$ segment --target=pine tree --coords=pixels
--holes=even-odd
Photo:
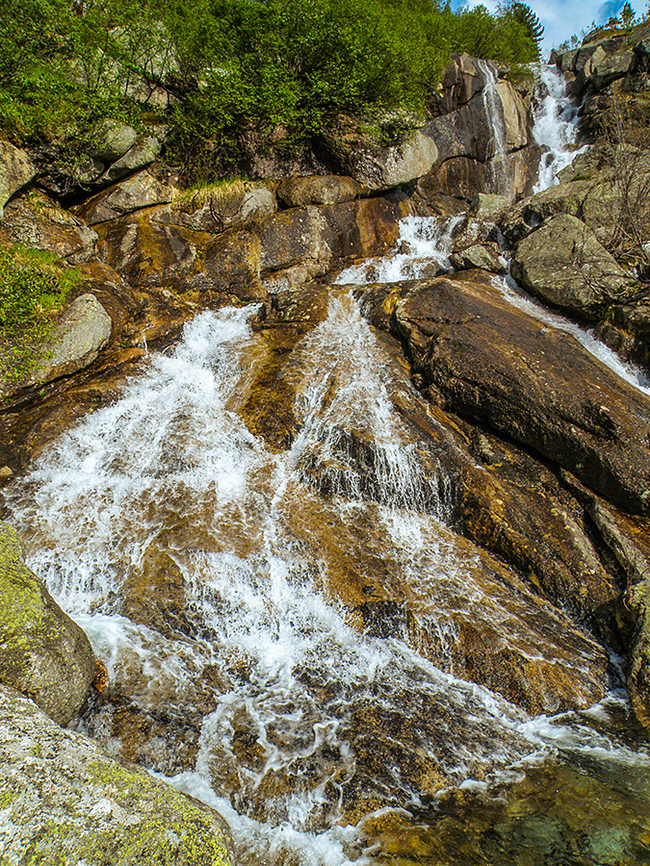
[[[537,47],[538,54],[540,50],[540,45],[544,32],[544,28],[539,19],[530,6],[517,0],[509,6],[509,13],[520,23],[526,28],[530,37]]]

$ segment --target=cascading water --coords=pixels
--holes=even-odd
[[[519,632],[477,563],[478,553],[445,527],[452,508],[449,477],[436,452],[428,453],[395,406],[419,396],[362,316],[348,291],[332,291],[327,318],[295,347],[291,378],[300,430],[288,451],[276,453],[249,431],[241,415],[252,379],[268,348],[248,324],[252,308],[203,313],[187,326],[175,351],[150,355],[146,372],[131,382],[115,405],[97,411],[56,442],[6,494],[10,515],[29,545],[29,563],[87,632],[109,671],[111,701],[90,707],[76,723],[117,754],[124,754],[123,720],[130,715],[155,731],[137,755],[141,762],[180,788],[219,808],[233,827],[241,863],[381,863],[402,857],[436,863],[564,863],[575,842],[553,810],[570,812],[581,797],[585,817],[572,820],[588,864],[649,863],[650,755],[616,736],[616,719],[627,712],[624,697],[616,693],[588,713],[532,718],[495,694],[454,675],[455,610],[464,611],[480,633],[488,629],[500,636],[507,651],[533,655],[529,635]],[[392,282],[450,269],[451,238],[459,220],[406,218],[395,256],[343,272],[338,283]],[[529,787],[536,774],[555,795],[554,803],[537,802]],[[411,606],[409,619],[388,591],[398,579]],[[608,799],[617,795],[623,812],[615,826],[607,822]],[[422,635],[427,635],[439,667],[417,652]],[[439,814],[435,804],[450,785],[457,791]],[[516,603],[527,612],[528,597],[522,590]]]
[[[385,789],[383,803],[400,808],[419,802],[423,793],[394,776],[391,788],[363,754],[365,711],[420,721],[422,729],[404,749],[437,766],[456,783],[510,766],[541,748],[540,736],[528,732],[526,715],[482,689],[442,673],[397,638],[387,640],[358,634],[326,596],[335,577],[336,540],[318,540],[312,552],[304,542],[321,521],[343,526],[375,520],[378,535],[405,574],[420,557],[440,573],[430,572],[428,594],[452,592],[499,620],[499,607],[466,579],[472,560],[435,518],[446,510],[439,497],[422,501],[424,484],[416,450],[397,444],[402,437],[382,379],[379,344],[349,298],[333,299],[328,319],[305,340],[304,426],[291,451],[275,456],[248,432],[236,412],[246,378],[245,359],[256,343],[246,324],[250,309],[204,313],[186,328],[184,340],[171,355],[154,355],[147,373],[128,387],[121,401],[96,413],[58,441],[8,497],[14,520],[30,543],[30,563],[89,634],[98,655],[106,661],[111,683],[143,711],[155,712],[165,705],[180,724],[200,724],[200,737],[195,767],[169,780],[214,802],[228,815],[244,847],[256,836],[258,847],[250,856],[288,845],[303,862],[331,864],[346,861],[339,822],[360,809],[368,793],[351,782],[360,778],[371,789]],[[189,625],[169,629],[166,636],[123,615],[135,593],[147,593],[147,562],[162,553],[180,573]],[[373,471],[361,477],[340,446],[341,428],[365,434],[377,452]],[[174,756],[161,746],[146,754],[148,765],[168,774],[178,769]],[[334,462],[335,497],[326,504],[311,488],[324,484]],[[86,723],[96,736],[111,725],[112,708]],[[438,640],[450,638],[441,622]],[[436,736],[425,718],[435,718]]]
[[[566,84],[561,74],[550,66],[546,66],[541,69],[539,82],[536,88],[533,110],[533,135],[537,143],[545,149],[540,162],[538,179],[533,192],[539,192],[557,183],[557,173],[570,164],[579,151],[575,149],[578,127],[577,119],[578,109],[566,95]]]
[[[488,61],[478,59],[477,64],[484,77],[485,83],[481,92],[485,114],[490,130],[490,136],[486,155],[492,176],[490,180],[491,192],[503,195],[510,196],[511,188],[508,168],[506,162],[506,149],[504,112],[498,89],[498,79],[496,71]]]

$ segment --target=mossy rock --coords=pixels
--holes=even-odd
[[[88,639],[82,629],[65,614],[51,596],[44,585],[25,565],[22,548],[17,533],[7,523],[0,523],[0,682],[17,689],[30,697],[55,721],[66,725],[84,702],[95,673],[95,658]]]
[[[88,866],[111,863],[117,866],[145,863],[169,866],[232,866],[231,841],[226,825],[216,812],[136,768],[126,768],[107,756],[87,737],[58,727],[28,700],[13,690],[0,686],[0,727],[3,732],[0,758],[0,806],[5,812],[2,866],[43,863],[72,866],[82,862]]]

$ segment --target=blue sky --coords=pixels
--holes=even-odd
[[[583,30],[589,30],[593,21],[598,24],[606,22],[610,17],[615,16],[624,4],[625,0],[610,0],[604,4],[599,0],[523,0],[531,7],[545,28],[543,47],[546,54],[553,47],[568,39],[574,34],[580,38]],[[498,0],[466,0],[469,7],[483,5],[491,11],[496,10]],[[630,0],[630,4],[637,14],[646,12],[646,0]],[[466,4],[452,2],[452,7]]]

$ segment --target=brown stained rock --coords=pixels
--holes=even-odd
[[[199,251],[193,266],[184,279],[179,281],[179,288],[191,291],[218,293],[228,293],[243,301],[261,300],[265,294],[259,279],[262,253],[259,237],[251,232],[234,228],[212,239]]]
[[[606,320],[599,322],[595,330],[597,335],[602,341],[625,359],[644,368],[645,372],[650,373],[650,304],[647,297],[631,303],[622,305],[615,305],[609,308]]]
[[[168,638],[179,634],[192,635],[193,628],[190,620],[182,570],[166,551],[158,549],[152,544],[145,552],[139,567],[129,572],[121,589],[123,601],[122,613],[132,621],[156,630]]]
[[[393,537],[390,520],[376,504],[349,504],[346,521],[335,507],[306,488],[300,492],[301,511],[284,513],[287,528],[323,565],[324,592],[349,608],[351,624],[376,637],[400,637],[441,669],[460,678],[480,683],[534,714],[590,704],[601,699],[609,688],[607,652],[559,610],[533,592],[514,572],[464,538],[458,537],[432,518],[405,512],[404,519],[417,526],[418,546],[413,547],[405,566],[399,540]],[[455,562],[457,571],[450,575],[441,574],[436,564],[442,552],[447,562]]]
[[[254,435],[261,436],[270,450],[278,452],[288,450],[302,425],[295,408],[298,386],[295,373],[296,359],[292,352],[304,335],[324,319],[327,313],[328,295],[326,287],[316,284],[309,285],[269,296],[253,324],[262,341],[240,411],[248,428]]]
[[[632,290],[636,283],[598,241],[595,235],[585,223],[566,213],[554,217],[518,243],[512,263],[512,275],[528,290],[550,304],[591,319],[596,318],[604,305]]]
[[[146,169],[99,193],[74,209],[74,213],[85,221],[88,225],[92,225],[114,219],[135,211],[156,205],[170,203],[178,194],[178,190],[173,186],[163,183]]]
[[[622,605],[620,584],[605,568],[591,538],[591,520],[580,503],[558,480],[545,464],[521,449],[487,433],[472,432],[468,425],[464,428],[471,439],[471,449],[480,465],[469,463],[462,469],[461,484],[462,493],[455,527],[481,547],[495,554],[512,567],[522,576],[533,591],[539,593],[592,631],[609,645],[622,650],[626,637],[620,618]]]
[[[257,229],[261,251],[260,267],[262,272],[276,271],[289,268],[305,260],[311,260],[320,265],[323,273],[328,267],[332,259],[334,242],[333,234],[319,208],[311,206],[306,208],[294,208],[271,217],[263,222]]]
[[[18,244],[50,252],[74,265],[89,261],[96,253],[97,234],[80,219],[62,208],[45,194],[38,192],[32,192],[27,195],[12,201],[5,209],[4,217],[0,223],[0,242],[4,245]]]
[[[0,523],[0,680],[3,684],[19,690],[29,697],[55,721],[66,726],[84,702],[95,674],[95,658],[87,637],[80,627],[70,619],[52,598],[42,581],[26,567],[20,542],[16,532],[7,523]]]
[[[521,97],[517,92],[511,82],[505,80],[497,81],[497,93],[503,109],[504,136],[504,145],[507,151],[523,149],[529,142],[529,115],[526,107]]]
[[[309,177],[297,177],[282,181],[277,188],[277,197],[285,207],[302,207],[313,204],[331,205],[353,200],[359,196],[362,190],[361,185],[352,178],[338,175],[328,175],[322,176],[317,175]]]
[[[156,208],[140,211],[96,226],[99,237],[98,250],[103,261],[119,273],[134,287],[159,286],[178,287],[195,265],[199,251],[205,249],[213,236],[207,233],[195,232],[181,227],[164,225],[156,221]]]
[[[481,69],[476,58],[464,53],[453,53],[450,61],[447,65],[441,82],[429,97],[431,106],[437,114],[447,114],[470,101],[476,95],[482,91],[486,83],[486,76],[485,71]]]
[[[411,290],[395,307],[396,329],[405,342],[416,374],[423,376],[435,398],[454,412],[532,448],[546,458],[570,470],[594,490],[630,512],[650,514],[650,461],[647,444],[650,440],[650,404],[647,398],[627,385],[585,351],[572,336],[556,330],[512,306],[493,282],[471,272],[462,275],[436,279]],[[571,383],[582,382],[578,392]]]
[[[631,703],[637,718],[646,728],[650,728],[650,522],[623,514],[598,498],[584,491],[580,491],[586,499],[586,508],[604,544],[611,552],[628,580],[625,598],[626,611],[631,619],[631,631],[627,656],[627,688]]]
[[[340,239],[337,235],[337,249],[342,250],[339,254],[343,256],[352,254],[356,257],[365,258],[384,254],[390,250],[396,242],[399,236],[399,220],[413,212],[409,198],[397,195],[361,200],[355,203],[355,219],[358,248],[351,253],[347,252],[344,243],[340,245]]]
[[[443,161],[434,167],[430,173],[419,181],[418,188],[425,201],[432,202],[439,196],[449,196],[460,200],[464,203],[472,200],[485,189],[485,169],[483,164],[477,160],[466,156],[456,156]]]

